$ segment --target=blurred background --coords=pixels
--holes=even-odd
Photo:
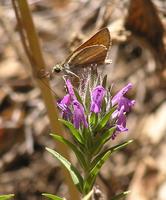
[[[131,190],[131,194],[126,197],[127,200],[166,200],[166,91],[166,0],[160,0],[47,0],[28,0],[29,5],[40,41],[48,72],[56,64],[63,61],[72,50],[96,32],[103,27],[109,27],[112,39],[112,43],[108,56],[112,63],[102,68],[103,74],[108,74],[108,85],[114,84],[113,92],[117,91],[130,81],[134,86],[128,97],[137,100],[133,110],[128,116],[127,126],[130,131],[119,135],[115,141],[110,141],[109,146],[131,139],[135,139],[133,143],[123,150],[113,155],[103,167],[97,181],[107,200],[116,193],[126,190]],[[56,145],[49,135],[50,131],[50,125],[40,91],[32,74],[28,58],[20,38],[19,27],[15,15],[11,0],[0,0],[0,7],[0,128],[0,194],[14,193],[17,200],[42,200],[41,193],[45,192],[67,197],[67,187],[64,182],[59,162],[53,159],[45,150],[45,146],[56,149]],[[60,98],[64,93],[64,84],[61,76],[56,76],[50,79],[51,89]]]

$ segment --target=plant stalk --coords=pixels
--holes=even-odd
[[[39,78],[38,74],[39,74],[41,70],[45,70],[46,69],[46,65],[43,57],[40,45],[39,40],[33,21],[30,10],[28,5],[27,0],[12,0],[14,6],[15,5],[16,5],[15,12],[18,11],[16,14],[20,14],[17,17],[17,21],[19,16],[22,26],[22,33],[25,33],[25,37],[21,38],[24,40],[24,49],[27,55],[27,50],[28,52],[28,57],[32,68],[32,72],[40,89],[41,89],[41,94],[47,110],[47,112],[52,130],[55,133],[60,133],[65,136],[65,132],[61,124],[58,120],[58,112],[56,106],[57,104],[55,99],[52,95],[51,90],[48,90],[49,84],[49,83],[46,77]],[[70,199],[80,199],[79,194],[71,179],[71,178],[67,170],[63,167],[63,174],[64,176],[69,189]],[[56,145],[57,150],[65,157],[69,160],[69,153],[63,143],[57,142]]]

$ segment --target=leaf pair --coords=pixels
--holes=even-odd
[[[47,193],[45,193],[41,194],[49,199],[54,200],[64,200],[64,198],[61,198],[55,195],[54,195]]]
[[[96,178],[102,166],[112,153],[118,150],[119,150],[127,145],[133,141],[131,140],[128,141],[123,143],[115,146],[106,150],[100,154],[95,158],[91,164],[91,168],[89,170],[88,174],[85,178],[85,179],[81,176],[79,171],[65,158],[57,152],[54,150],[47,148],[45,149],[49,152],[56,158],[66,167],[69,172],[74,183],[79,191],[83,194],[88,194],[92,188],[94,184]],[[86,167],[86,162],[85,162],[83,154],[71,143],[65,139],[61,136],[53,134],[50,134],[54,137],[53,138],[65,144],[72,149],[75,154],[80,162],[80,164]]]
[[[64,198],[58,197],[58,196],[47,193],[45,193],[41,194],[49,199],[54,200],[66,200]],[[93,190],[91,190],[88,194],[81,199],[82,200],[89,200],[93,194]]]
[[[50,194],[46,193],[43,193],[42,195],[52,200],[64,200],[64,198],[61,198],[55,195]],[[117,195],[110,199],[113,200],[118,200],[124,197],[130,193],[130,191],[127,191],[123,192]],[[81,200],[89,200],[93,193],[93,190],[92,190]]]

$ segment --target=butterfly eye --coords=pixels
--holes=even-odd
[[[62,67],[60,65],[56,65],[55,67],[54,65],[52,72],[55,73],[60,73],[62,71]]]
[[[61,72],[61,69],[60,68],[56,68],[55,70],[54,68],[54,72],[59,73]]]

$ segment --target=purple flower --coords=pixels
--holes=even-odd
[[[66,80],[66,84],[68,91],[68,92],[71,98],[71,100],[75,100],[76,98],[73,88],[73,87],[69,79]]]
[[[121,100],[120,98],[118,106],[119,110],[123,105],[124,107],[124,112],[130,112],[131,108],[135,103],[135,100],[131,100],[125,97],[121,97]]]
[[[118,103],[119,103],[119,100],[132,88],[132,84],[130,83],[128,84],[123,88],[114,96],[112,100],[112,104],[113,106]]]
[[[69,106],[70,104],[71,106],[71,99],[69,94],[65,95],[61,101],[57,102],[58,106],[62,111],[62,118],[66,119],[70,119],[72,114],[70,109]]]
[[[122,132],[129,130],[126,128],[126,117],[124,111],[124,106],[122,106],[118,114],[117,125],[117,131]]]
[[[106,91],[103,87],[99,85],[100,86],[98,86],[92,90],[91,95],[91,102],[90,111],[95,113],[99,113],[101,109],[102,101],[106,92]]]
[[[73,103],[73,107],[74,111],[73,116],[73,122],[75,127],[78,128],[79,128],[81,123],[86,127],[88,127],[88,123],[87,123],[84,111],[84,109],[81,103],[80,103],[76,100],[74,100]]]
[[[126,126],[126,116],[124,111],[124,107],[123,105],[119,111],[118,110],[114,113],[116,113],[115,115],[117,118],[117,123],[116,121],[117,127],[116,125],[116,130],[113,134],[112,137],[112,139],[116,139],[114,138],[116,137],[118,133],[128,131],[128,128]]]
[[[61,101],[60,100],[59,104],[65,104],[67,106],[71,105],[71,99],[69,94],[65,95]]]
[[[102,104],[104,97],[106,93],[106,89],[100,85],[96,86],[91,92],[91,99],[90,110],[89,112],[85,114],[84,105],[79,102],[76,97],[74,92],[73,87],[69,79],[65,81],[67,86],[68,94],[64,96],[62,100],[58,102],[58,106],[62,111],[62,117],[66,120],[68,120],[74,124],[75,128],[79,129],[84,127],[88,128],[88,123],[87,118],[90,113],[91,112],[98,113],[100,112],[102,108]],[[135,104],[135,100],[131,100],[125,97],[125,94],[132,88],[132,84],[130,83],[123,88],[111,99],[111,96],[108,100],[107,98],[106,102],[109,112],[110,106],[110,105],[115,106],[116,104],[117,108],[113,113],[110,120],[110,124],[108,121],[108,128],[110,128],[110,125],[115,125],[117,130],[113,133],[112,138],[113,140],[120,132],[124,132],[129,130],[126,126],[126,113],[130,111],[132,106]]]
[[[128,112],[132,109],[130,108],[135,104],[135,100],[131,100],[123,96],[132,88],[132,84],[130,83],[123,88],[114,96],[112,100],[112,104],[113,106],[117,104],[119,105],[112,115],[112,119],[115,119],[116,121],[117,127],[115,132],[112,136],[112,140],[113,138],[114,140],[118,133],[128,131],[128,130],[126,126],[126,112]]]
[[[135,100],[130,100],[127,98],[123,96],[132,88],[132,84],[130,83],[128,84],[123,88],[113,97],[112,102],[112,106],[116,105],[117,104],[118,104],[118,108],[116,109],[120,110],[123,105],[124,107],[124,112],[129,112],[131,108],[135,103]]]

